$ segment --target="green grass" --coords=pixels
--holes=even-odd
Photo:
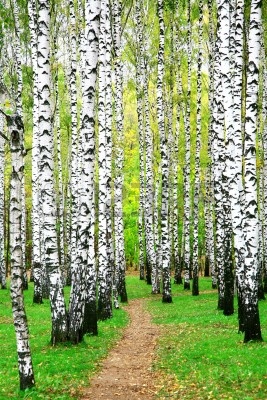
[[[243,335],[237,334],[237,311],[234,315],[226,317],[222,312],[217,310],[217,291],[212,291],[210,279],[202,278],[200,282],[200,296],[194,298],[190,292],[185,292],[182,286],[173,285],[173,304],[162,304],[159,298],[150,301],[148,307],[156,323],[161,325],[163,334],[160,340],[157,352],[157,359],[154,368],[159,379],[158,388],[158,398],[162,400],[167,399],[202,399],[218,399],[251,400],[267,399],[267,342],[243,344]],[[261,301],[260,306],[261,323],[263,338],[267,340],[267,306],[266,301]]]
[[[129,273],[126,277],[128,299],[151,298],[151,299],[155,298],[151,295],[151,285],[148,285],[144,280],[140,280],[139,278],[139,274],[137,273]]]
[[[157,390],[157,398],[161,400],[169,399],[198,400],[213,399],[252,400],[267,399],[267,342],[259,343],[243,344],[243,335],[237,334],[237,313],[227,318],[217,308],[217,290],[211,290],[211,280],[203,277],[200,281],[200,296],[194,298],[190,292],[185,292],[182,286],[173,285],[173,304],[162,303],[160,295],[151,295],[151,286],[140,280],[138,275],[128,275],[127,280],[127,290],[129,298],[148,298],[147,307],[153,317],[154,322],[160,325],[162,334],[159,340],[154,368]],[[1,346],[0,369],[0,400],[11,399],[48,399],[65,400],[78,399],[81,388],[88,386],[89,378],[97,371],[102,359],[121,336],[123,327],[127,325],[128,319],[125,310],[114,310],[114,317],[107,321],[99,322],[99,337],[85,337],[84,343],[74,346],[68,344],[52,347],[49,343],[51,327],[49,301],[40,306],[32,304],[33,287],[30,283],[30,289],[24,293],[30,330],[30,339],[36,383],[36,387],[24,393],[18,390],[18,378],[15,336],[12,319],[9,290],[0,290],[0,334]],[[267,302],[261,301],[260,306],[261,322],[263,338],[267,341]]]
[[[25,292],[25,301],[30,333],[30,341],[36,384],[35,388],[25,392],[19,391],[16,345],[11,309],[10,295],[8,290],[0,290],[0,338],[1,346],[0,369],[0,400],[13,399],[52,399],[63,400],[77,399],[81,388],[88,386],[89,378],[97,369],[101,360],[122,334],[122,329],[128,322],[127,313],[123,310],[114,310],[114,315],[112,319],[99,322],[99,333],[98,337],[86,336],[81,344],[75,346],[68,344],[52,347],[49,342],[51,330],[50,307],[47,299],[42,305],[32,304],[33,290],[31,283],[29,290]]]

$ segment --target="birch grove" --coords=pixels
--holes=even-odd
[[[48,297],[51,309],[51,345],[63,342],[81,343],[86,335],[98,335],[98,320],[110,319],[123,302],[128,302],[127,274],[135,273],[150,286],[155,302],[159,293],[164,304],[173,302],[172,281],[201,298],[202,275],[209,280],[212,291],[218,295],[217,310],[225,315],[235,314],[234,299],[237,295],[238,331],[244,333],[244,342],[263,340],[258,302],[267,290],[267,176],[267,160],[266,5],[260,0],[157,1],[88,0],[74,1],[30,0],[26,3],[11,0],[0,5],[0,288],[11,292],[22,389],[34,386],[26,313],[23,303],[23,290],[27,289],[28,276],[33,276],[33,304],[43,308]]]

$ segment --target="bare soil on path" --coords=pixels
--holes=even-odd
[[[90,382],[90,387],[84,390],[82,400],[152,400],[155,396],[156,388],[155,390],[152,368],[153,360],[155,356],[154,352],[157,340],[160,333],[160,328],[151,322],[151,317],[144,307],[146,299],[131,300],[125,309],[129,313],[130,321],[129,325],[124,331],[122,339],[117,344],[109,353],[106,359],[104,359],[101,370]]]

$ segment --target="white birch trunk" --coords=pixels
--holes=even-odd
[[[181,259],[179,249],[179,226],[178,203],[178,158],[179,144],[181,120],[181,107],[180,102],[177,102],[176,113],[177,111],[176,125],[174,141],[174,191],[173,196],[174,210],[173,214],[174,222],[174,266],[175,270],[174,277],[174,284],[182,284],[182,270]],[[178,70],[176,78],[177,92],[178,98],[180,99],[182,95],[181,67],[181,56],[179,52],[179,32],[176,32],[175,37],[176,52],[178,59]]]
[[[112,75],[111,56],[112,39],[111,32],[111,6],[110,2],[107,2],[106,21],[105,23],[106,27],[106,69],[105,74],[106,78],[105,93],[105,124],[106,146],[105,150],[106,152],[106,183],[107,197],[106,208],[107,230],[107,244],[108,266],[107,284],[108,298],[112,299],[112,287],[114,272],[115,261],[114,246],[112,234],[112,215],[113,211],[112,206],[112,149],[113,145],[112,140],[112,80],[111,73]]]
[[[101,9],[101,1],[95,1],[92,5],[86,1],[86,26],[85,37],[88,42],[85,70],[89,73],[84,80],[84,100],[86,99],[82,124],[84,157],[83,155],[83,173],[88,175],[88,183],[83,182],[89,189],[87,200],[88,208],[91,212],[90,219],[88,244],[89,246],[87,266],[85,273],[85,305],[83,329],[84,333],[97,334],[97,309],[96,286],[96,266],[95,243],[95,190],[94,186],[95,176],[95,98],[96,88],[97,68],[99,56],[100,15]],[[94,30],[94,36],[91,34]]]
[[[52,316],[52,330],[51,341],[53,345],[67,339],[67,318],[61,277],[59,265],[57,240],[56,225],[56,203],[54,185],[53,141],[51,103],[51,79],[50,54],[49,33],[50,23],[49,0],[39,0],[38,31],[38,52],[40,56],[38,59],[38,81],[39,111],[38,120],[40,140],[40,191],[42,215],[42,224],[44,260],[49,284],[49,293]]]
[[[219,51],[221,43],[221,25],[220,13],[218,13],[218,24],[214,65],[214,98],[212,115],[213,149],[213,175],[214,197],[215,224],[216,230],[215,238],[216,242],[216,265],[218,284],[218,309],[224,309],[224,259],[224,226],[225,220],[223,202],[223,179],[222,175],[225,162],[225,155],[224,132],[223,128],[224,124],[224,114],[221,82],[220,59],[220,53]]]
[[[263,125],[264,123],[262,138],[263,144],[262,142],[263,152],[263,212],[262,210],[263,216],[263,221],[262,225],[263,235],[263,265],[264,287],[264,292],[267,293],[267,89],[265,84],[263,95]],[[267,69],[265,66],[264,73],[264,82],[267,78]]]
[[[81,173],[79,185],[79,198],[78,202],[79,206],[77,228],[77,244],[76,257],[72,277],[72,284],[69,311],[70,319],[69,338],[74,343],[81,341],[84,333],[88,333],[97,334],[96,303],[96,278],[94,244],[94,226],[95,222],[94,199],[94,173],[95,151],[95,95],[98,59],[99,43],[99,33],[100,1],[95,1],[92,5],[88,0],[85,5],[85,18],[86,26],[82,44],[83,48],[85,64],[82,76],[82,108],[81,131],[80,135],[82,144],[79,150],[81,154]]]
[[[16,108],[18,115],[22,118],[23,114],[22,107],[22,92],[23,88],[22,75],[22,60],[21,37],[21,29],[19,19],[19,12],[18,3],[14,0],[13,1],[13,10],[15,26],[15,43],[16,67],[17,79],[18,77],[16,96]],[[22,208],[21,213],[21,239],[22,251],[23,273],[23,288],[28,290],[28,283],[26,267],[26,215],[25,192],[25,185],[24,176],[23,174],[21,185],[21,204]],[[24,138],[22,138],[22,142],[24,142]]]
[[[56,101],[55,120],[56,142],[56,161],[58,177],[57,186],[57,215],[58,235],[58,239],[59,263],[64,287],[66,279],[65,268],[65,264],[64,241],[64,207],[63,184],[62,168],[61,145],[60,117],[59,101],[58,88],[58,71],[56,71],[55,83]]]
[[[68,257],[70,265],[70,269],[69,273],[71,277],[73,268],[76,261],[76,241],[78,210],[78,178],[77,174],[78,162],[78,136],[77,113],[77,41],[76,22],[74,5],[74,1],[70,1],[69,5],[70,9],[70,19],[69,23],[70,29],[69,50],[70,58],[70,66],[69,79],[70,91],[71,113],[71,156],[70,179],[70,218],[71,222],[70,231],[70,241],[68,251]]]
[[[6,289],[6,269],[4,251],[5,247],[4,226],[4,217],[5,209],[4,211],[5,206],[4,195],[5,197],[4,188],[4,181],[5,159],[5,151],[4,153],[5,139],[1,135],[4,130],[4,116],[0,113],[0,279],[1,289]]]
[[[153,160],[153,141],[149,118],[149,89],[148,85],[149,85],[147,77],[145,79],[144,91],[145,121],[145,151],[146,161],[145,165],[146,169],[145,203],[144,205],[145,223],[145,231],[147,259],[147,268],[151,274],[152,294],[156,294],[160,293],[160,282],[159,271],[157,261],[156,249],[155,244],[155,237],[154,230],[157,229],[154,225],[154,207],[156,206],[154,203],[154,183]]]
[[[248,45],[248,64],[247,73],[246,106],[245,135],[244,144],[244,187],[245,191],[244,214],[244,224],[246,249],[245,264],[244,297],[244,343],[253,340],[262,340],[259,316],[258,303],[258,246],[259,242],[258,233],[257,187],[256,156],[257,109],[259,77],[259,67],[261,40],[261,0],[252,0],[251,5]]]
[[[220,36],[221,41],[220,45],[221,71],[222,93],[222,98],[224,110],[224,122],[227,146],[233,139],[233,99],[231,54],[232,28],[234,18],[231,12],[229,1],[221,1],[218,8],[220,15],[220,19],[221,23]],[[231,189],[235,190],[237,186],[231,188],[229,172],[234,171],[234,166],[229,170],[228,166],[230,159],[228,148],[226,148],[225,155],[225,165],[222,172],[223,189],[224,225],[224,274],[221,276],[224,281],[224,296],[223,307],[225,315],[230,315],[234,313],[233,293],[232,258],[232,229],[231,206],[236,203],[232,199],[232,194]]]
[[[109,107],[108,88],[110,77],[107,65],[109,56],[107,46],[107,40],[109,36],[109,32],[107,32],[107,21],[109,21],[109,7],[108,2],[104,0],[101,6],[100,31],[99,52],[99,101],[98,105],[99,129],[99,156],[98,160],[99,168],[99,223],[98,258],[98,283],[99,287],[98,292],[98,318],[103,320],[112,317],[112,311],[111,294],[110,285],[109,244],[108,221],[110,194],[109,187],[110,183],[109,179],[110,167],[109,163],[110,161],[109,147],[110,144],[109,127],[105,125],[109,123],[107,105]]]
[[[114,29],[115,73],[115,104],[116,126],[117,137],[116,137],[115,160],[114,202],[114,225],[115,247],[115,275],[114,279],[117,292],[120,297],[122,302],[127,302],[127,296],[125,278],[126,265],[123,223],[123,169],[124,157],[123,144],[124,140],[123,127],[123,71],[121,59],[121,16],[122,4],[121,0],[115,0],[113,8],[114,14]]]
[[[139,252],[139,261],[140,279],[145,280],[145,252],[144,229],[144,213],[145,191],[145,177],[144,170],[145,172],[144,157],[144,82],[145,67],[144,62],[144,41],[143,20],[142,16],[143,4],[143,0],[136,0],[135,13],[137,36],[136,75],[136,83],[137,105],[138,128],[139,146],[139,174],[140,188],[139,205],[138,228]],[[152,283],[148,281],[147,283]]]
[[[23,123],[20,115],[17,114],[12,117],[8,116],[7,121],[10,131],[10,144],[12,171],[10,186],[10,245],[11,267],[11,285],[10,289],[12,302],[12,308],[16,337],[18,360],[19,375],[20,381],[20,389],[23,390],[33,387],[35,383],[29,341],[29,335],[23,295],[23,269],[21,220],[22,218],[22,183],[24,171],[23,148],[24,150],[23,139]]]
[[[213,115],[212,113],[214,101],[214,67],[215,37],[213,17],[213,0],[208,0],[209,26],[209,106],[210,114],[209,123],[208,152],[210,159],[210,163],[208,169],[206,183],[205,217],[206,229],[206,262],[208,262],[212,281],[212,288],[217,288],[217,274],[215,264],[215,233],[213,217],[214,209],[214,190],[213,165],[212,167],[213,159],[213,144],[212,146],[213,138]]]
[[[40,158],[38,118],[38,108],[39,106],[37,81],[38,83],[37,66],[37,25],[36,2],[33,0],[29,0],[28,4],[29,22],[31,42],[31,57],[33,72],[33,122],[32,145],[32,269],[34,281],[34,290],[33,303],[42,303],[42,294],[43,278],[42,280],[43,273],[41,259],[41,244],[40,225],[39,180],[39,162]]]
[[[199,257],[198,238],[199,216],[199,202],[200,180],[200,157],[201,135],[201,112],[202,84],[202,51],[203,29],[203,1],[201,0],[199,2],[199,14],[198,47],[198,55],[197,78],[197,118],[196,139],[195,162],[195,176],[194,199],[194,208],[193,213],[194,219],[193,250],[193,273],[192,294],[196,296],[199,294],[198,276],[199,272]]]
[[[187,6],[188,7],[187,11],[188,15],[187,20],[187,65],[188,69],[187,74],[187,94],[185,116],[185,151],[184,182],[184,227],[183,231],[184,239],[184,289],[189,290],[190,288],[190,208],[190,161],[191,157],[190,152],[190,126],[191,104],[191,55],[192,57],[191,40],[192,31],[191,22],[191,0],[189,0]]]
[[[169,197],[168,199],[169,162],[168,147],[167,142],[168,140],[165,132],[164,115],[163,83],[164,73],[164,56],[165,34],[165,30],[163,10],[163,0],[158,0],[159,35],[158,64],[157,93],[157,112],[158,124],[160,139],[161,161],[162,198],[161,207],[161,237],[160,244],[162,256],[162,277],[163,291],[162,302],[172,303],[171,288],[170,260],[171,254],[169,232],[168,219]]]

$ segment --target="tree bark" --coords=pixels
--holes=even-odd
[[[49,37],[50,21],[49,0],[38,0],[39,9],[38,22],[38,52],[40,56],[38,59],[38,84],[39,106],[38,122],[40,145],[40,196],[41,202],[42,224],[41,229],[42,233],[44,261],[49,285],[49,295],[51,307],[52,319],[52,328],[51,341],[53,345],[67,340],[67,318],[61,277],[59,265],[57,240],[56,225],[56,205],[53,170],[54,170],[53,155],[54,146],[53,145],[52,120],[51,99],[51,82],[50,49]]]
[[[164,116],[163,80],[164,76],[164,57],[165,35],[165,30],[163,8],[163,0],[158,0],[159,35],[158,62],[157,96],[157,110],[158,124],[160,139],[161,165],[162,196],[161,209],[161,236],[160,243],[162,258],[162,263],[161,267],[162,271],[162,301],[165,303],[172,303],[171,286],[170,261],[171,254],[168,221],[169,201],[169,192],[168,188],[169,178],[169,166],[168,143],[167,135],[165,131]]]
[[[11,267],[11,285],[10,289],[11,295],[14,324],[16,335],[19,374],[20,382],[20,389],[23,390],[33,387],[35,383],[29,341],[29,336],[27,320],[24,303],[23,292],[23,273],[22,240],[21,228],[22,208],[22,183],[24,170],[23,149],[23,123],[20,115],[16,114],[13,116],[8,116],[7,121],[10,132],[10,143],[12,171],[10,186],[10,245]]]
[[[258,307],[258,272],[259,268],[258,261],[258,245],[259,241],[258,234],[257,186],[256,157],[257,108],[259,84],[259,67],[261,40],[261,0],[252,0],[251,5],[248,45],[248,59],[247,76],[246,99],[245,140],[244,138],[244,159],[245,163],[244,172],[244,186],[245,192],[244,211],[244,223],[246,251],[245,260],[244,299],[244,343],[253,340],[258,341],[262,341]]]

